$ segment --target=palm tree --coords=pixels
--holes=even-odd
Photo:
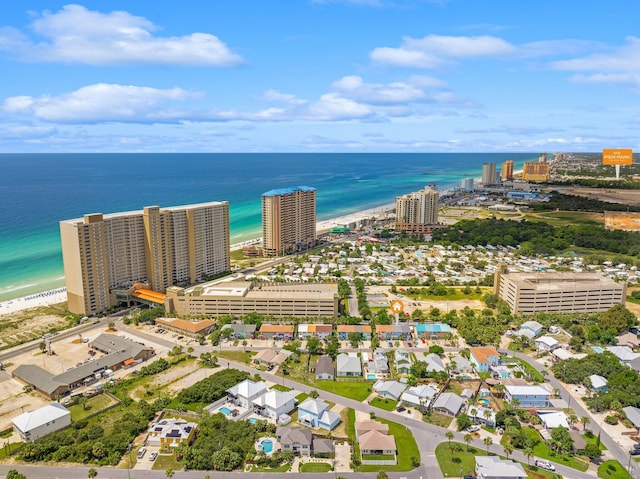
[[[454,435],[452,431],[447,431],[445,435],[448,440],[448,444],[450,451],[451,449],[451,440],[453,439]]]
[[[98,474],[97,470],[93,468],[92,468],[88,470],[88,478],[91,479],[95,478]]]
[[[508,460],[509,459],[509,455],[513,452],[514,448],[511,444],[505,444],[503,448],[506,456]]]
[[[583,426],[583,431],[586,430],[587,425],[590,423],[590,418],[586,416],[584,416],[580,418],[580,420]]]
[[[483,415],[485,419],[485,424],[487,424],[488,420],[491,418],[492,412],[490,409],[484,409],[483,414]]]
[[[514,409],[518,409],[520,405],[520,400],[517,398],[513,398],[511,401],[511,403]]]
[[[577,423],[579,419],[577,415],[575,414],[570,414],[569,419],[569,421],[572,426],[576,424]]]
[[[173,469],[169,468],[167,470],[166,468],[165,474],[168,479],[172,479],[175,474],[175,472]]]
[[[466,433],[468,434],[465,434],[464,438],[463,438],[465,442],[467,445],[467,453],[469,450],[469,445],[473,438],[473,437],[470,433]]]
[[[489,455],[489,446],[493,444],[493,441],[491,437],[487,437],[483,439],[484,444],[487,446],[487,455]]]
[[[523,451],[524,453],[527,457],[527,462],[529,466],[530,458],[534,452],[532,447],[531,446],[527,446]]]

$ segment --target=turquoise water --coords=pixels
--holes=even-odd
[[[231,415],[232,411],[229,408],[225,407],[221,407],[219,410],[219,411],[228,416]]]
[[[366,379],[369,380],[375,380],[377,379],[377,375],[373,373],[367,373],[366,375]]]
[[[485,399],[478,399],[478,403],[480,403],[484,405],[485,406],[489,406],[490,403],[489,400]]]
[[[602,348],[598,346],[591,346],[591,349],[595,352],[599,354],[603,352],[604,351],[603,348]]]
[[[56,288],[64,285],[59,233],[59,221],[97,212],[106,213],[137,210],[149,205],[173,206],[210,201],[230,201],[231,242],[236,243],[261,236],[261,195],[271,189],[305,185],[317,189],[317,216],[319,221],[392,203],[396,196],[420,189],[429,183],[436,183],[441,188],[458,184],[465,176],[480,177],[483,162],[494,162],[499,166],[504,160],[513,159],[517,170],[524,161],[537,159],[537,153],[497,154],[474,153],[454,154],[362,154],[0,154],[0,301]]]
[[[249,419],[249,421],[251,424],[255,424],[258,421],[257,418],[253,418],[253,417]]]
[[[262,440],[260,443],[265,453],[271,453],[273,450],[273,444],[272,440],[266,439],[268,440]]]

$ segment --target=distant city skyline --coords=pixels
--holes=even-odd
[[[52,0],[3,3],[0,24],[0,140],[0,153],[137,152],[596,152],[606,148],[640,148],[640,39],[637,32],[640,4],[632,0],[590,3],[574,0],[558,2],[530,2],[459,0],[300,0],[276,5],[258,0],[182,3],[159,0],[154,3],[89,0],[75,4]]]

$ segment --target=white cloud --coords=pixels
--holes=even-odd
[[[171,118],[178,118],[182,115],[176,113],[172,114],[162,110],[161,106],[166,102],[184,101],[197,98],[199,96],[179,88],[163,89],[102,83],[86,86],[70,93],[60,95],[55,97],[46,95],[38,97],[23,96],[7,98],[1,108],[6,112],[16,114],[32,115],[40,120],[64,123],[86,123],[116,121],[123,122],[137,122],[164,121]]]
[[[308,111],[310,119],[317,120],[331,121],[348,119],[365,118],[373,115],[373,111],[371,107],[340,96],[334,93],[328,93],[321,96],[319,100],[311,105]]]
[[[151,33],[157,29],[150,21],[142,17],[132,15],[124,11],[115,11],[105,14],[95,11],[91,11],[80,5],[66,5],[60,11],[53,13],[46,11],[32,23],[31,28],[36,34],[46,40],[29,40],[25,35],[11,28],[0,29],[0,49],[7,51],[26,61],[76,63],[96,65],[145,64],[215,66],[233,66],[243,62],[242,57],[234,53],[216,36],[206,33],[193,33],[184,36],[156,37]]]
[[[387,84],[377,84],[365,83],[361,77],[354,75],[343,78],[333,83],[332,87],[343,95],[356,100],[372,104],[393,104],[418,102],[426,100],[428,96],[424,90],[408,83],[402,82],[394,82]]]
[[[293,105],[298,105],[306,103],[306,100],[298,99],[295,95],[282,93],[275,90],[269,90],[263,95],[263,99],[270,102],[280,102]]]
[[[370,54],[371,59],[377,62],[399,66],[422,68],[435,68],[445,65],[455,59],[487,57],[497,57],[514,53],[517,48],[499,37],[487,36],[443,36],[430,34],[420,39],[405,37],[400,48],[382,47],[374,49]]]
[[[636,74],[628,73],[597,73],[599,74],[587,75],[573,75],[570,80],[576,83],[597,84],[614,84],[640,90],[640,73]]]

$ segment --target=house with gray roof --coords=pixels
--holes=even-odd
[[[543,325],[538,322],[534,320],[530,320],[523,323],[515,335],[520,336],[524,336],[530,339],[532,339],[542,333]]]
[[[588,378],[590,382],[591,389],[597,392],[608,392],[608,383],[607,379],[602,376],[595,374],[591,374]]]
[[[436,353],[430,353],[425,356],[426,370],[429,372],[442,372],[446,370],[445,366],[441,358]]]
[[[319,357],[315,365],[312,366],[312,372],[314,372],[316,376],[316,380],[335,380],[335,370],[332,357],[325,355],[320,357]]]
[[[503,460],[496,456],[475,456],[477,479],[523,479],[527,478],[527,474],[521,465],[511,460]]]
[[[635,428],[640,432],[640,408],[632,406],[627,406],[622,409],[626,416],[629,421],[631,421]]]
[[[423,410],[427,409],[434,396],[438,393],[438,389],[432,384],[427,385],[422,385],[410,387],[403,392],[400,398],[403,404]]]
[[[465,404],[464,399],[454,393],[444,392],[439,395],[433,403],[432,409],[436,412],[446,415],[455,417],[461,411]]]
[[[251,338],[254,336],[256,329],[256,324],[225,324],[221,329],[221,331],[229,330],[229,328],[232,332],[231,339],[244,339]]]
[[[268,417],[276,422],[281,415],[287,414],[294,410],[296,405],[296,400],[294,396],[288,392],[280,391],[276,389],[271,389],[253,400],[252,403],[254,412],[264,417]]]
[[[396,381],[391,380],[389,381],[378,380],[373,386],[373,390],[382,398],[387,399],[391,399],[395,401],[398,401],[405,390],[407,386]]]
[[[13,429],[24,442],[32,442],[47,435],[65,428],[71,424],[71,412],[59,403],[51,403],[43,407],[25,412],[15,417],[12,421]]]
[[[246,408],[249,408],[253,406],[253,401],[266,392],[267,392],[266,382],[257,382],[247,379],[227,389],[229,403]]]
[[[343,376],[354,377],[362,375],[362,369],[360,359],[358,356],[342,353],[337,356],[337,376]]]
[[[311,430],[304,428],[300,428],[284,426],[279,426],[276,430],[276,439],[280,444],[282,450],[287,450],[292,451],[294,455],[306,456],[310,456],[312,447],[313,437]]]
[[[634,360],[640,357],[640,353],[636,353],[632,351],[632,349],[627,346],[607,346],[606,350],[617,356],[620,361],[622,365],[628,365]]]

